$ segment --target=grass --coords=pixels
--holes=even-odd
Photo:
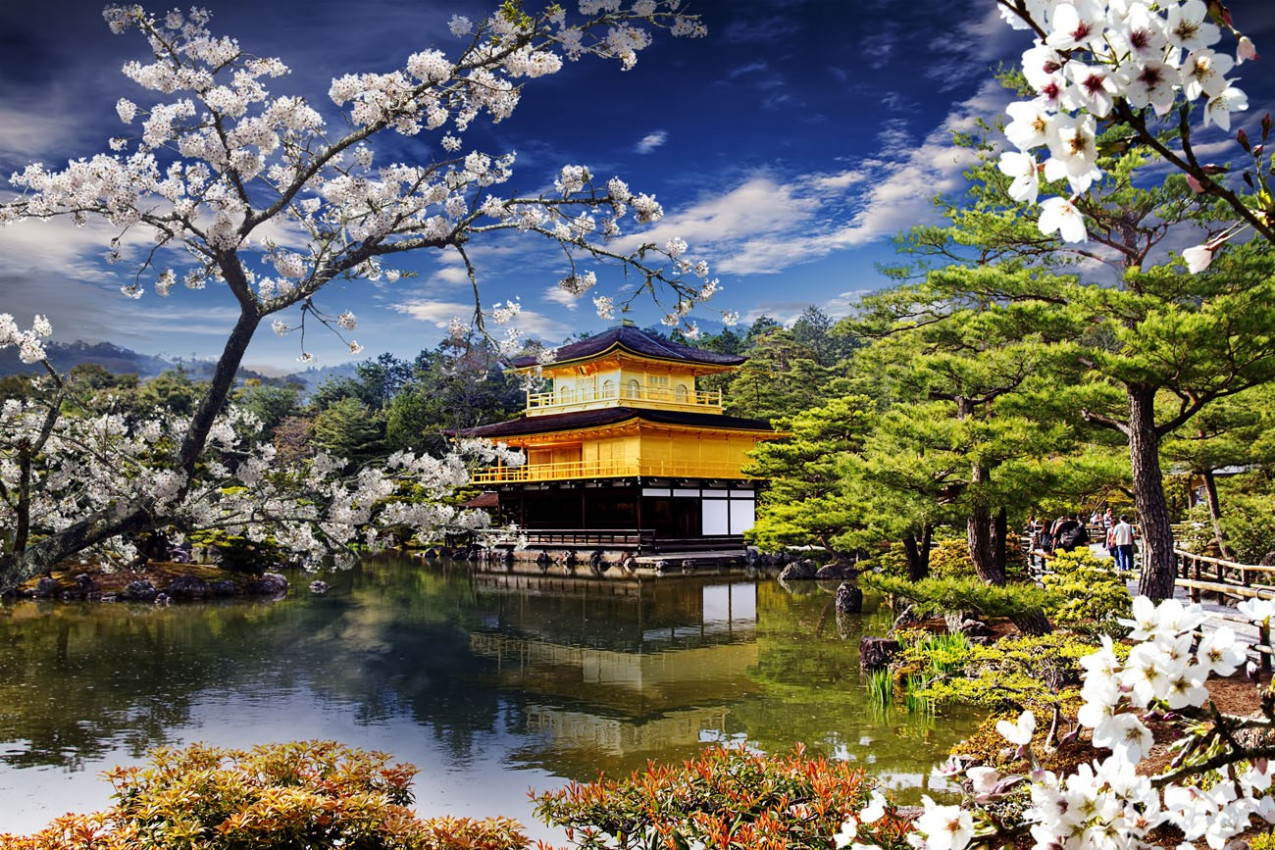
[[[875,707],[885,708],[893,703],[893,678],[889,669],[870,670],[866,683],[867,697],[869,704]]]

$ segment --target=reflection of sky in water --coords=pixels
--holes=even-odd
[[[387,720],[360,725],[350,723],[353,706],[334,700],[318,700],[307,689],[288,692],[254,693],[211,691],[200,696],[192,707],[191,723],[175,732],[170,744],[179,745],[200,741],[231,748],[246,748],[257,744],[304,739],[335,739],[353,747],[390,752],[395,760],[414,763],[420,770],[413,784],[419,814],[426,816],[447,814],[476,817],[503,815],[518,818],[533,837],[562,838],[534,819],[527,791],[555,788],[562,781],[541,768],[513,768],[505,762],[506,753],[522,738],[499,730],[477,737],[472,754],[463,765],[455,762],[431,730],[400,714]],[[65,771],[55,768],[40,768],[0,774],[0,831],[33,832],[64,811],[88,811],[109,805],[110,787],[99,774],[112,766],[142,763],[123,750],[111,749],[101,758],[83,763],[83,770]],[[5,749],[21,749],[24,742],[10,742]]]
[[[890,788],[933,788],[927,769],[969,725],[965,719],[923,717],[865,706],[856,650],[859,637],[888,629],[889,612],[846,619],[832,616],[830,593],[811,587],[794,596],[772,583],[676,577],[629,588],[563,579],[474,577],[466,569],[436,570],[405,562],[328,577],[334,588],[323,598],[300,593],[276,605],[190,606],[163,611],[115,606],[40,608],[21,602],[0,611],[0,827],[30,833],[65,811],[87,811],[108,805],[110,788],[98,775],[116,764],[137,764],[148,747],[202,742],[226,748],[300,739],[334,739],[355,747],[384,751],[421,769],[413,788],[421,815],[512,816],[534,837],[560,839],[532,818],[528,791],[557,789],[566,780],[627,773],[651,759],[687,759],[706,743],[743,744],[778,752],[800,740],[822,753],[886,773]]]

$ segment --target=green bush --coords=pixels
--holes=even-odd
[[[1103,625],[1130,614],[1132,599],[1123,576],[1116,572],[1113,559],[1096,557],[1090,549],[1083,547],[1069,552],[1059,552],[1049,563],[1050,571],[1042,577],[1042,584],[1052,597],[1045,609],[1058,622],[1065,625],[1084,623]]]
[[[347,850],[522,850],[528,843],[515,822],[500,818],[485,821],[445,818],[422,821],[411,812],[410,782],[416,771],[410,765],[390,764],[388,755],[351,749],[332,742],[308,742],[257,746],[249,751],[217,749],[198,744],[182,750],[160,749],[152,753],[149,766],[116,768],[106,775],[115,787],[114,807],[96,814],[64,816],[33,837],[0,835],[0,846],[10,850],[315,850],[332,847]]]
[[[952,702],[983,706],[999,711],[1051,711],[1057,705],[1066,714],[1073,714],[1080,704],[1079,690],[1082,670],[1078,660],[1098,649],[1092,641],[1081,636],[1056,632],[1044,636],[1007,637],[987,646],[970,646],[962,668],[944,675],[929,675],[925,686],[917,689],[914,696],[937,703]],[[915,663],[908,648],[900,654],[901,661]],[[1116,643],[1117,656],[1127,655],[1128,647]]]
[[[1253,493],[1232,491],[1227,493],[1223,502],[1221,525],[1231,557],[1241,563],[1258,564],[1268,552],[1275,551],[1275,524],[1271,521],[1275,512],[1275,495],[1259,492]],[[1213,528],[1206,504],[1200,504],[1192,508],[1177,542],[1193,552],[1204,554],[1213,540]]]
[[[931,547],[929,559],[929,578],[952,579],[973,578],[976,574],[973,563],[969,555],[968,542],[964,537],[949,537],[936,540]],[[873,562],[883,575],[896,577],[906,577],[908,573],[907,558],[903,544],[896,542],[875,557]],[[1011,538],[1006,545],[1006,574],[1011,581],[1027,578],[1026,555],[1018,538]]]
[[[1249,838],[1247,842],[1250,850],[1275,850],[1275,832],[1264,832]]]
[[[975,577],[942,579],[932,578],[913,583],[900,578],[865,573],[860,576],[860,584],[894,596],[910,600],[919,616],[936,616],[959,612],[973,612],[982,617],[1013,617],[1029,610],[1045,608],[1051,596],[1043,590],[1031,584],[1014,584],[991,587]]]
[[[713,747],[681,765],[658,765],[653,762],[622,780],[601,779],[535,797],[537,817],[550,824],[565,827],[574,844],[583,850],[618,848],[633,850],[698,847],[729,848],[815,848],[829,850],[848,812],[864,805],[873,782],[847,763],[808,758],[800,748],[785,756],[766,755],[739,748]]]
[[[935,542],[931,549],[929,564],[931,578],[967,578],[975,575],[974,565],[969,555],[968,542],[963,538],[945,538]]]
[[[190,537],[191,544],[209,550],[216,564],[228,571],[253,575],[260,575],[270,567],[285,559],[287,555],[271,540],[253,541],[244,536],[219,529],[194,532]]]

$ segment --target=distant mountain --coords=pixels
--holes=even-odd
[[[142,379],[152,378],[169,369],[182,369],[195,381],[210,379],[217,365],[212,360],[172,359],[139,353],[107,342],[95,343],[77,341],[69,344],[53,342],[45,345],[49,361],[59,372],[65,373],[79,364],[96,364],[115,374],[136,374]],[[278,379],[273,379],[254,371],[240,368],[238,375],[239,381],[254,378],[267,380],[293,380],[305,384],[308,390],[312,390],[329,377],[355,374],[353,364],[312,369]],[[0,377],[16,374],[43,372],[41,367],[22,363],[15,347],[0,350]]]
[[[330,365],[319,367],[313,366],[301,371],[295,372],[285,376],[285,380],[299,382],[306,386],[307,391],[312,391],[328,380],[343,378],[355,378],[358,362],[349,362],[335,365]]]
[[[75,366],[84,363],[96,364],[116,374],[136,374],[143,378],[153,377],[168,368],[174,368],[174,364],[163,358],[143,354],[105,342],[95,343],[78,341],[71,343],[46,343],[45,347],[49,361],[59,372],[65,373]],[[15,348],[10,347],[0,351],[0,376],[44,371],[40,367],[22,363]]]

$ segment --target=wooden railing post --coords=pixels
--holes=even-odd
[[[1272,658],[1271,654],[1270,627],[1269,622],[1263,622],[1259,629],[1259,645],[1268,651],[1259,652],[1261,657],[1260,664],[1262,672],[1269,674],[1272,669],[1271,664]]]

